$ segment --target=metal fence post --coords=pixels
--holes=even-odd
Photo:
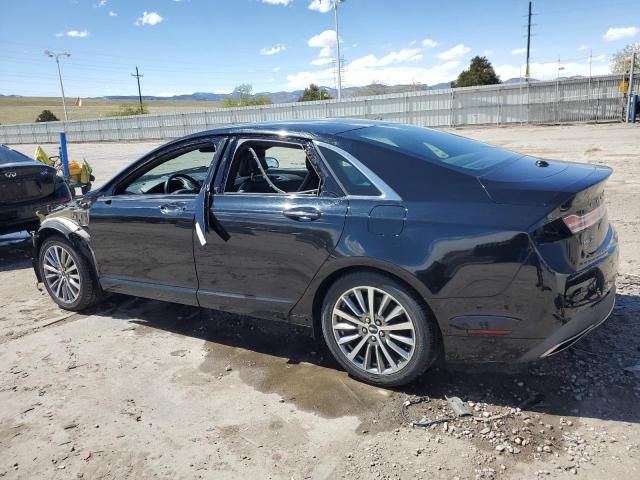
[[[454,125],[453,115],[454,101],[454,91],[452,88],[450,93],[449,118],[449,127],[453,127]]]

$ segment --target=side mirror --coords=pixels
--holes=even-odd
[[[266,165],[267,163],[268,168],[279,168],[279,162],[276,158],[272,157],[265,157]]]

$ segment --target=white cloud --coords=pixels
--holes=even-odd
[[[518,48],[511,50],[511,54],[514,55],[519,55],[525,53],[526,53],[526,48],[522,47],[523,48]]]
[[[372,54],[370,54],[355,60],[349,64],[349,69],[371,68],[388,66],[389,64],[412,62],[420,60],[423,56],[420,49],[414,48],[416,49],[403,49],[399,51],[390,53],[380,58],[379,58]]]
[[[330,11],[333,7],[332,0],[313,0],[308,4],[308,9],[322,13],[326,13]]]
[[[318,57],[322,58],[331,57],[332,55],[332,48],[330,47],[322,47],[319,52]]]
[[[153,26],[161,23],[164,19],[162,16],[155,12],[147,12],[145,11],[141,17],[136,20],[135,24],[139,26],[144,25],[149,25]]]
[[[113,11],[109,11],[108,15],[111,17],[115,17],[119,15],[117,13]]]
[[[286,6],[290,4],[292,0],[259,0],[263,3],[273,5],[281,5]]]
[[[106,6],[108,2],[108,0],[100,0],[96,7],[99,8]]]
[[[458,44],[450,49],[440,53],[436,56],[441,59],[445,61],[457,60],[467,54],[471,49],[463,44]]]
[[[582,45],[577,49],[580,51],[585,51],[589,49],[590,48],[586,45]]]
[[[333,62],[333,58],[329,57],[318,57],[310,62],[311,65],[318,66],[322,66],[327,65]]]
[[[58,37],[62,37],[64,36],[72,38],[85,38],[89,36],[89,31],[85,31],[72,30],[65,32],[61,32],[55,35]]]
[[[619,40],[633,37],[640,32],[640,28],[633,26],[628,27],[610,27],[603,37],[604,41],[615,41]]]
[[[329,64],[330,62],[329,58],[333,56],[333,48],[336,44],[336,34],[335,30],[326,30],[310,38],[307,43],[310,48],[319,48],[318,58],[310,63],[317,66]]]
[[[278,44],[270,48],[262,48],[259,53],[262,55],[269,56],[275,55],[281,52],[286,50],[286,46],[282,44]]]
[[[494,51],[490,49],[487,49],[483,51],[483,56],[490,56],[494,54]]]
[[[335,30],[326,30],[312,37],[308,41],[308,46],[314,48],[333,47],[336,43],[336,34]]]
[[[422,45],[427,48],[433,48],[437,46],[438,44],[438,42],[430,38],[424,38],[426,39],[422,40]]]
[[[272,70],[275,74],[275,72],[279,72],[281,69],[281,67],[276,67]]]

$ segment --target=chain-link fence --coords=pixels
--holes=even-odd
[[[169,139],[208,129],[230,124],[272,121],[342,118],[376,119],[424,126],[447,127],[496,124],[607,121],[622,119],[624,104],[624,94],[620,92],[621,74],[589,78],[567,79],[552,81],[434,90],[324,101],[278,104],[238,108],[221,108],[183,113],[144,115],[63,122],[36,123],[0,126],[0,143],[10,144],[31,143],[56,143],[60,132],[66,130],[69,142],[127,141]]]

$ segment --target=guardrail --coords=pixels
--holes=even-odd
[[[35,123],[0,126],[0,143],[10,144],[33,143],[55,143],[61,131],[66,131],[69,142],[130,141],[168,139],[229,124],[285,120],[334,118],[339,117],[382,120],[436,127],[451,127],[472,125],[528,123],[549,123],[622,120],[625,96],[619,89],[622,75],[609,75],[597,77],[526,83],[434,90],[324,101],[287,103],[252,107],[214,109],[180,113],[143,115],[62,122]]]

